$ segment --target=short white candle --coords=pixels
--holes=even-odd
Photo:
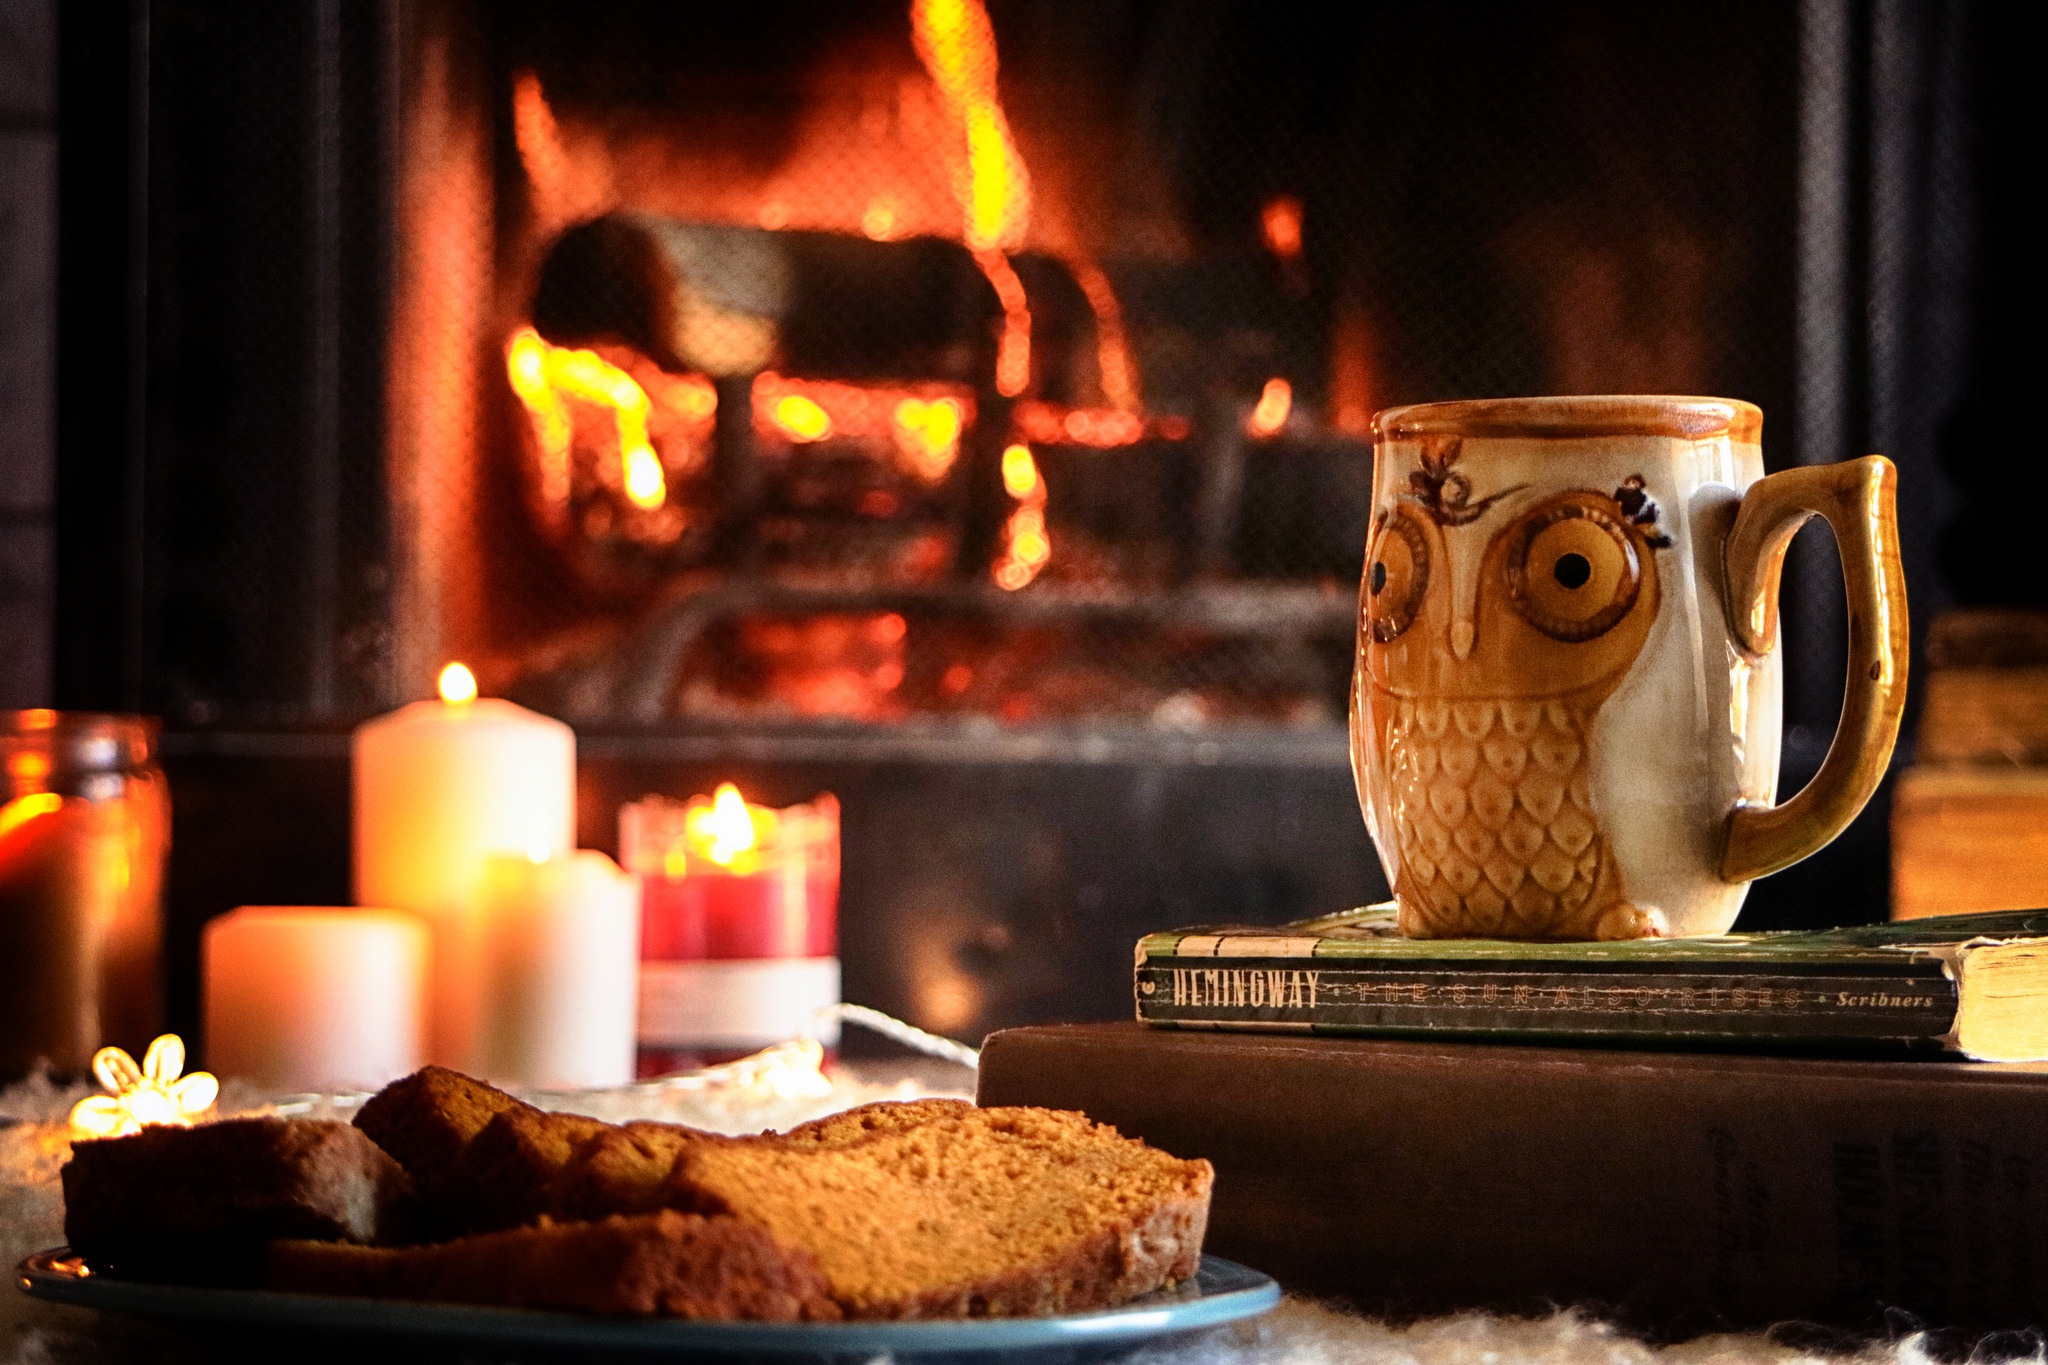
[[[487,858],[479,895],[480,963],[483,994],[476,1057],[479,1074],[496,1083],[560,1089],[594,1088],[630,1082],[635,1068],[640,905],[638,884],[603,853],[586,850],[556,857],[535,849],[534,856],[494,855]]]
[[[345,908],[243,906],[211,921],[203,932],[203,981],[207,1063],[216,1073],[291,1090],[373,1090],[418,1068],[422,1063],[430,932],[420,917],[398,911]]]
[[[500,699],[476,699],[469,671],[452,665],[443,675],[443,699],[414,703],[362,725],[353,741],[355,897],[359,904],[401,908],[426,916],[434,933],[434,950],[428,1054],[433,1063],[474,1070],[479,984],[475,896],[485,857],[494,852],[565,852],[575,845],[575,746],[569,726]]]

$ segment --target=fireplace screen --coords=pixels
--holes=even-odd
[[[730,8],[532,2],[414,12],[399,141],[389,399],[395,689],[415,692],[447,656],[475,659],[486,685],[584,722],[984,719],[1330,728],[1342,724],[1370,475],[1370,412],[1395,401],[1544,390],[1731,392],[1775,405],[1789,350],[1789,98],[1770,99],[1793,35],[1592,9],[1573,23],[1490,13],[1480,33],[1428,7],[1365,8],[1338,20],[1250,5],[1065,5],[951,0]],[[1678,63],[1714,71],[1677,94],[1662,83]]]

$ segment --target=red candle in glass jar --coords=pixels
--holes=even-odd
[[[732,783],[683,803],[651,796],[621,811],[621,855],[642,887],[639,1072],[655,1076],[745,1054],[798,1034],[817,1010],[839,1001],[839,966],[836,956],[836,910],[839,870],[838,804],[830,794],[782,810],[746,802]]]

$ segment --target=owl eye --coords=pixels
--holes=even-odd
[[[1420,609],[1428,583],[1431,557],[1425,532],[1406,510],[1398,510],[1383,528],[1375,543],[1365,576],[1366,627],[1375,642],[1389,643],[1407,629]]]
[[[1534,628],[1561,642],[1579,642],[1597,637],[1618,623],[1635,603],[1642,582],[1639,554],[1620,519],[1576,500],[1551,503],[1526,517],[1512,534],[1505,566],[1507,594],[1515,610]]]

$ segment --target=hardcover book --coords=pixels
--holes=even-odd
[[[1137,1019],[1153,1027],[1407,1036],[1442,1036],[1783,1046],[1839,1046],[1918,1050],[2000,1061],[2048,1060],[2048,910],[1959,915],[1873,926],[1667,939],[1566,943],[1409,938],[1398,933],[1394,905],[1386,903],[1274,928],[1201,928],[1149,935],[1138,943],[1134,981]]]
[[[1663,1336],[1801,1320],[1860,1330],[1903,1327],[1902,1309],[1932,1328],[2021,1329],[2048,1323],[2048,1068],[1949,1061],[1747,1054],[1739,1051],[1486,1045],[1482,1042],[1162,1030],[1126,1023],[1036,1027],[998,1032],[984,1042],[978,1081],[980,1103],[1075,1109],[1182,1157],[1209,1158],[1217,1168],[1207,1249],[1265,1270],[1294,1293],[1345,1298],[1370,1311],[1403,1317],[1475,1309],[1521,1313],[1579,1304]]]

